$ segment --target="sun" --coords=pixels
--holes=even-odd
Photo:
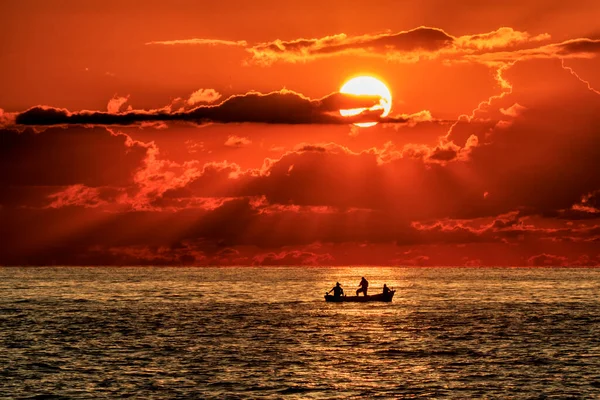
[[[349,80],[341,87],[340,92],[345,94],[360,95],[375,95],[381,97],[380,103],[368,109],[369,110],[382,110],[381,116],[384,117],[388,115],[391,109],[392,103],[392,99],[391,92],[383,82],[371,76],[358,76]],[[356,108],[354,109],[340,110],[340,114],[343,116],[355,116],[366,110],[367,108]],[[368,127],[376,125],[378,122],[365,122],[363,123],[355,123],[356,126],[363,127]]]

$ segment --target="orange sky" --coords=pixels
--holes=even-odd
[[[485,2],[401,1],[288,1],[161,2],[73,1],[48,2],[27,0],[0,4],[0,237],[0,264],[56,264],[335,265],[358,264],[403,265],[596,265],[600,264],[600,68],[599,3],[595,1],[507,1],[492,5]],[[392,113],[373,128],[356,128],[336,112],[349,104],[371,105],[374,99],[345,97],[336,93],[344,82],[356,75],[373,75],[386,83],[393,94]]]

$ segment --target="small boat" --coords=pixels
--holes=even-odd
[[[336,297],[332,295],[326,294],[325,297],[326,302],[391,302],[395,292],[395,290],[392,290],[386,294],[382,293],[373,295],[361,296],[342,296]]]

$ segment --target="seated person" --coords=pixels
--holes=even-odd
[[[335,286],[328,292],[326,293],[329,294],[332,290],[334,293],[334,297],[339,297],[343,295],[343,289],[338,281]]]

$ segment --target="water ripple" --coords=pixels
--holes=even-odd
[[[600,381],[600,270],[507,269],[279,268],[121,268],[0,268],[0,398],[46,399],[135,397],[152,399],[341,398],[597,398]],[[342,282],[349,288],[363,275],[368,275],[374,288],[388,282],[399,290],[392,304],[326,303],[322,300],[323,282]]]

